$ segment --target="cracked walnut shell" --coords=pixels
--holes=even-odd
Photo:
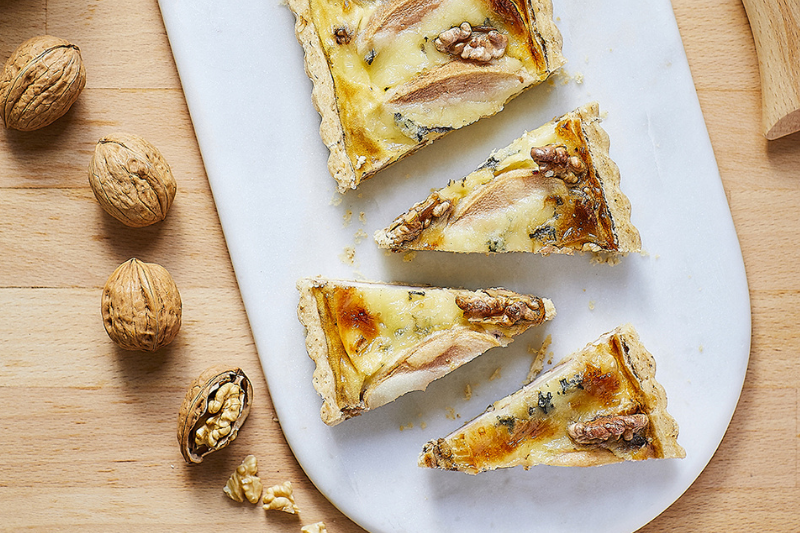
[[[50,35],[32,37],[20,45],[12,54],[7,61],[0,76],[0,111],[6,128],[24,131],[31,131],[47,126],[65,114],[77,99],[86,83],[86,74],[79,47],[67,41]]]
[[[97,200],[106,212],[124,224],[131,227],[145,227],[161,221],[165,219],[175,197],[177,186],[169,165],[157,148],[145,139],[136,135],[125,133],[116,133],[100,139],[96,146],[94,155],[89,166],[89,182]]]
[[[101,311],[105,328],[110,338],[120,347],[127,350],[139,350],[153,352],[170,343],[176,336],[181,326],[182,304],[178,289],[172,277],[166,269],[156,264],[143,262],[133,258],[118,267],[107,280],[103,290],[101,302]]]
[[[239,367],[214,366],[207,369],[193,381],[186,394],[178,416],[178,427],[177,436],[181,452],[187,463],[200,463],[205,455],[224,448],[236,438],[249,413],[253,392],[251,382]]]

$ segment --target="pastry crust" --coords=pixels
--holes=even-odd
[[[509,26],[505,29],[516,43],[511,46],[513,56],[490,61],[485,66],[517,74],[519,81],[484,99],[493,101],[492,105],[468,111],[463,121],[447,121],[413,128],[413,136],[403,139],[399,132],[408,133],[403,125],[409,121],[403,114],[403,109],[396,109],[384,100],[394,94],[404,79],[410,83],[446,63],[448,55],[433,48],[433,35],[429,35],[430,27],[422,30],[418,40],[428,60],[406,66],[408,70],[417,70],[411,77],[391,78],[390,87],[370,79],[368,88],[362,87],[363,80],[357,78],[369,69],[375,56],[374,48],[371,57],[358,57],[354,52],[344,68],[334,55],[347,46],[364,48],[362,35],[370,26],[369,17],[384,7],[404,0],[384,0],[372,3],[350,1],[342,3],[325,0],[289,0],[289,6],[296,16],[295,33],[304,50],[306,72],[313,83],[312,102],[321,116],[320,135],[329,152],[328,167],[341,192],[351,189],[380,170],[453,130],[500,111],[504,104],[524,90],[545,80],[566,62],[561,53],[562,38],[552,18],[551,0],[474,0],[484,4],[484,11]],[[369,105],[379,107],[386,105],[380,116],[393,116],[398,125],[388,126],[395,138],[379,138],[385,135],[387,127],[373,133],[368,130],[372,123],[381,122],[370,115],[363,123],[353,122],[349,116],[367,112],[362,100],[355,100],[354,93],[370,94]],[[450,63],[466,68],[474,67],[480,63],[455,57]],[[444,0],[419,0],[417,4],[432,6],[423,8],[435,11]],[[443,10],[439,31],[447,29],[453,15]],[[421,23],[418,17],[400,25],[404,30]],[[486,85],[476,78],[474,88]],[[445,107],[458,107],[458,102],[449,102]],[[352,15],[358,9],[363,9],[363,15]],[[348,112],[348,106],[357,108]]]
[[[461,471],[473,474],[498,468],[544,464],[556,466],[596,466],[624,461],[643,460],[654,458],[682,458],[686,453],[677,441],[678,425],[667,411],[667,398],[664,389],[655,379],[655,360],[641,343],[634,327],[628,324],[602,336],[582,350],[567,357],[558,365],[515,393],[496,402],[489,410],[446,437],[428,442],[419,458],[419,466]]]
[[[303,277],[296,285],[300,294],[298,317],[306,329],[306,348],[315,365],[313,385],[323,400],[320,415],[325,424],[332,425],[385,404],[410,391],[425,389],[430,382],[443,376],[493,347],[506,346],[516,335],[555,316],[555,308],[550,300],[497,289],[475,291]],[[490,304],[501,302],[506,314],[476,317],[470,303],[473,299]],[[525,308],[521,318],[507,319],[519,310]]]
[[[630,218],[631,203],[621,190],[619,169],[609,156],[609,136],[600,126],[599,105],[592,102],[520,137],[508,146],[495,151],[474,173],[435,192],[395,220],[386,228],[375,233],[375,239],[379,246],[395,251],[422,250],[486,253],[519,251],[545,254],[585,252],[618,255],[641,251],[641,239]]]

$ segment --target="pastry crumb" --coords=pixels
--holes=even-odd
[[[597,253],[593,254],[590,260],[591,264],[605,264],[610,266],[614,266],[620,264],[621,258],[619,254],[609,254]]]
[[[704,349],[704,346],[701,344],[699,347],[699,352],[702,353],[703,353]]]
[[[574,77],[576,84],[582,84],[584,80],[584,77],[582,73],[576,73]]]
[[[409,422],[407,425],[400,425],[400,431],[403,431],[407,429],[413,429],[413,422]]]
[[[594,300],[590,300],[588,304],[589,311],[590,310],[594,310],[595,308],[595,302]]]
[[[413,261],[417,254],[417,252],[416,251],[412,251],[403,255],[403,262],[409,262]]]
[[[361,211],[358,218],[360,223],[365,224],[366,224],[366,213],[363,211]]]
[[[544,359],[547,354],[547,350],[552,342],[552,335],[548,335],[543,341],[541,346],[537,349],[533,349],[529,346],[528,352],[535,354],[529,371],[523,383],[526,385],[532,382],[535,378],[542,370],[544,366]]]
[[[341,194],[337,193],[335,193],[333,197],[332,197],[330,201],[330,205],[337,206],[341,204],[343,200]]]
[[[367,234],[363,229],[359,229],[355,234],[354,239],[356,245],[360,244],[365,239],[369,236]]]
[[[446,418],[451,420],[455,420],[458,418],[460,418],[460,414],[456,413],[454,408],[450,407],[447,407],[446,412]]]
[[[493,381],[500,378],[501,376],[501,367],[498,367],[492,374],[489,378],[489,381]]]
[[[420,423],[420,427],[421,429],[425,429],[427,427],[427,423],[423,421],[421,422]]]
[[[345,227],[349,225],[352,219],[353,213],[350,209],[346,210],[343,216],[343,223]]]
[[[354,247],[347,246],[343,248],[343,253],[339,255],[339,259],[345,264],[351,266],[355,266],[355,254],[356,252]]]

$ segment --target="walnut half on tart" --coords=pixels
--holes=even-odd
[[[362,180],[449,132],[499,112],[508,101],[527,88],[543,82],[565,62],[561,52],[562,36],[553,22],[551,0],[289,0],[289,5],[296,16],[295,32],[305,52],[305,69],[313,83],[312,101],[322,117],[320,133],[329,150],[328,169],[337,181],[340,192],[356,188]]]
[[[407,392],[425,389],[430,382],[447,374],[493,347],[506,346],[519,334],[554,317],[556,313],[551,300],[496,288],[476,291],[367,282],[305,278],[297,282],[300,298],[297,316],[306,328],[306,344],[309,355],[316,364],[313,380],[314,387],[323,399],[320,418],[330,426],[390,402]]]
[[[496,402],[485,412],[448,436],[427,442],[419,458],[419,466],[477,474],[484,471],[517,466],[529,467],[539,464],[558,466],[595,466],[625,461],[636,461],[657,458],[683,458],[686,451],[677,443],[678,425],[667,411],[667,399],[664,388],[655,380],[655,358],[643,347],[632,325],[624,325],[604,335],[583,349],[568,356],[557,365],[520,390]]]
[[[630,202],[619,188],[620,176],[618,166],[609,158],[609,137],[599,125],[599,109],[597,103],[591,103],[523,135],[508,146],[494,152],[481,167],[464,178],[434,192],[393,221],[388,227],[375,233],[375,239],[380,246],[394,251],[421,250],[486,253],[506,252],[563,253],[588,252],[615,255],[641,251],[640,235],[630,220]]]

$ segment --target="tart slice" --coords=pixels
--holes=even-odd
[[[598,103],[591,103],[527,133],[508,146],[493,153],[481,167],[464,178],[432,193],[394,221],[386,228],[375,233],[375,239],[380,246],[395,251],[418,250],[439,250],[455,252],[520,252],[549,253],[600,252],[614,255],[641,251],[640,235],[630,220],[630,203],[619,187],[620,178],[618,166],[609,158],[609,137],[599,125]]]
[[[484,413],[445,438],[429,441],[419,458],[419,466],[466,472],[472,474],[501,468],[542,464],[561,466],[593,466],[625,461],[635,461],[656,458],[682,458],[686,453],[677,442],[678,426],[667,410],[667,399],[664,389],[655,379],[655,360],[640,342],[638,335],[631,325],[626,325],[604,335],[582,350],[573,354],[520,390],[498,401]]]
[[[509,344],[516,335],[555,316],[555,308],[550,300],[497,288],[475,291],[378,283],[305,278],[296,283],[300,294],[299,319],[306,328],[307,351],[316,364],[313,380],[314,387],[323,399],[321,418],[327,424],[332,425],[387,403],[410,391],[425,389],[428,384],[470,361],[490,348]]]
[[[551,0],[289,0],[289,5],[296,16],[295,32],[305,51],[305,69],[313,83],[312,101],[322,117],[320,131],[323,141],[330,151],[328,166],[341,192],[355,188],[362,180],[447,133],[502,110],[504,104],[528,87],[541,83],[565,62],[561,52],[562,37],[553,21]]]

